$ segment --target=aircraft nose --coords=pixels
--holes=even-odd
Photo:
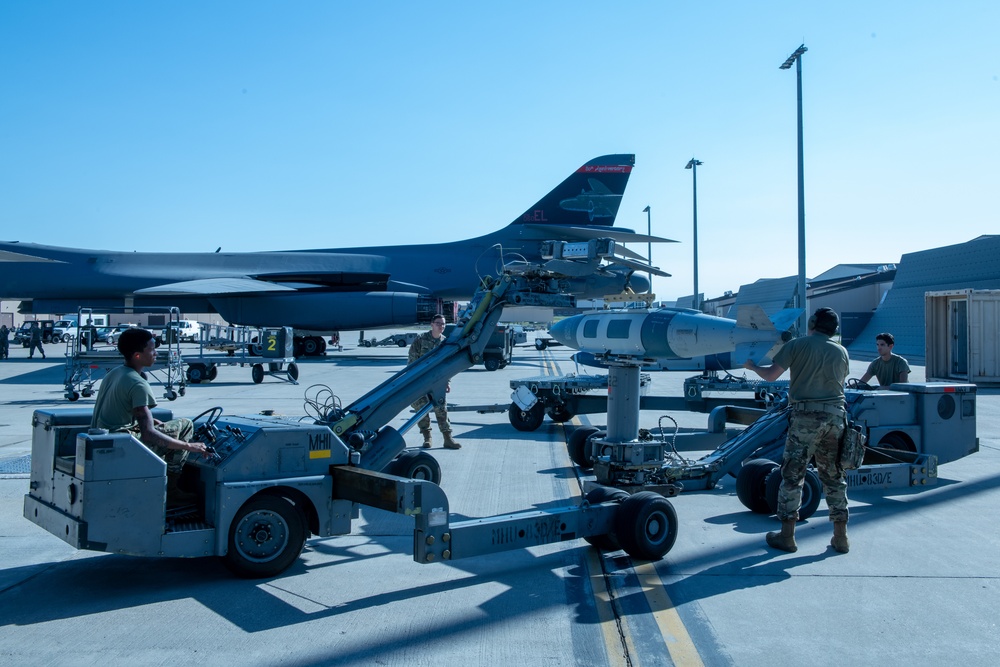
[[[629,277],[629,284],[636,293],[644,293],[649,292],[651,285],[649,279],[644,274],[634,273]]]
[[[577,349],[576,340],[576,332],[578,320],[577,316],[566,318],[555,323],[550,327],[549,332],[552,338],[565,345]]]

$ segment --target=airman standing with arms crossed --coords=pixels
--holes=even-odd
[[[879,357],[872,361],[864,375],[859,379],[863,383],[867,383],[873,376],[877,378],[880,387],[887,388],[892,384],[898,382],[904,383],[908,381],[910,369],[906,359],[892,352],[894,345],[894,338],[891,333],[883,332],[876,336],[877,350]]]
[[[423,333],[414,340],[408,351],[408,363],[412,363],[435,348],[444,341],[443,334],[446,320],[442,314],[437,314],[432,318],[430,331]],[[448,449],[458,449],[462,446],[452,438],[451,427],[445,405],[434,408],[437,423],[444,440],[444,447]],[[430,419],[430,414],[426,413],[418,422],[418,427],[423,437],[422,448],[431,448],[432,442]],[[413,403],[412,407],[417,410],[426,405],[428,399],[424,397]],[[450,382],[447,390],[450,391]]]
[[[767,532],[766,541],[773,548],[790,552],[798,551],[794,536],[807,464],[814,456],[819,477],[822,483],[835,533],[830,544],[837,552],[848,553],[849,543],[846,528],[848,520],[847,486],[845,472],[839,467],[839,445],[846,423],[844,396],[844,382],[849,372],[849,357],[847,351],[832,339],[839,326],[839,316],[831,308],[819,308],[809,320],[808,335],[786,342],[775,355],[772,365],[763,367],[748,359],[743,366],[768,381],[775,381],[787,368],[790,372],[789,399],[791,409],[788,432],[781,467],[782,482],[779,491],[777,515],[782,524],[781,532]]]

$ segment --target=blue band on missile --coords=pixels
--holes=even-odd
[[[653,311],[643,322],[640,337],[647,356],[663,359],[682,359],[670,346],[668,340],[668,332],[671,322],[677,314],[675,311]]]

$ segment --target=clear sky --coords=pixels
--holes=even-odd
[[[290,2],[14,2],[0,2],[0,239],[116,250],[244,251],[437,242],[477,236],[507,224],[576,168],[598,154],[635,153],[636,163],[616,224],[645,231],[650,204],[653,233],[680,241],[654,247],[653,262],[674,275],[653,283],[658,296],[669,300],[692,292],[692,186],[687,160],[698,158],[699,287],[709,298],[761,278],[788,276],[797,272],[796,76],[777,67],[803,42],[810,49],[803,57],[807,274],[811,278],[839,263],[894,263],[905,253],[957,243],[1000,230],[1000,1],[801,2]]]

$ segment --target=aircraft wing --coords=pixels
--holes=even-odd
[[[287,286],[246,277],[220,277],[176,282],[135,290],[136,294],[155,296],[194,295],[205,296],[210,295],[292,291],[296,291],[295,287]]]

